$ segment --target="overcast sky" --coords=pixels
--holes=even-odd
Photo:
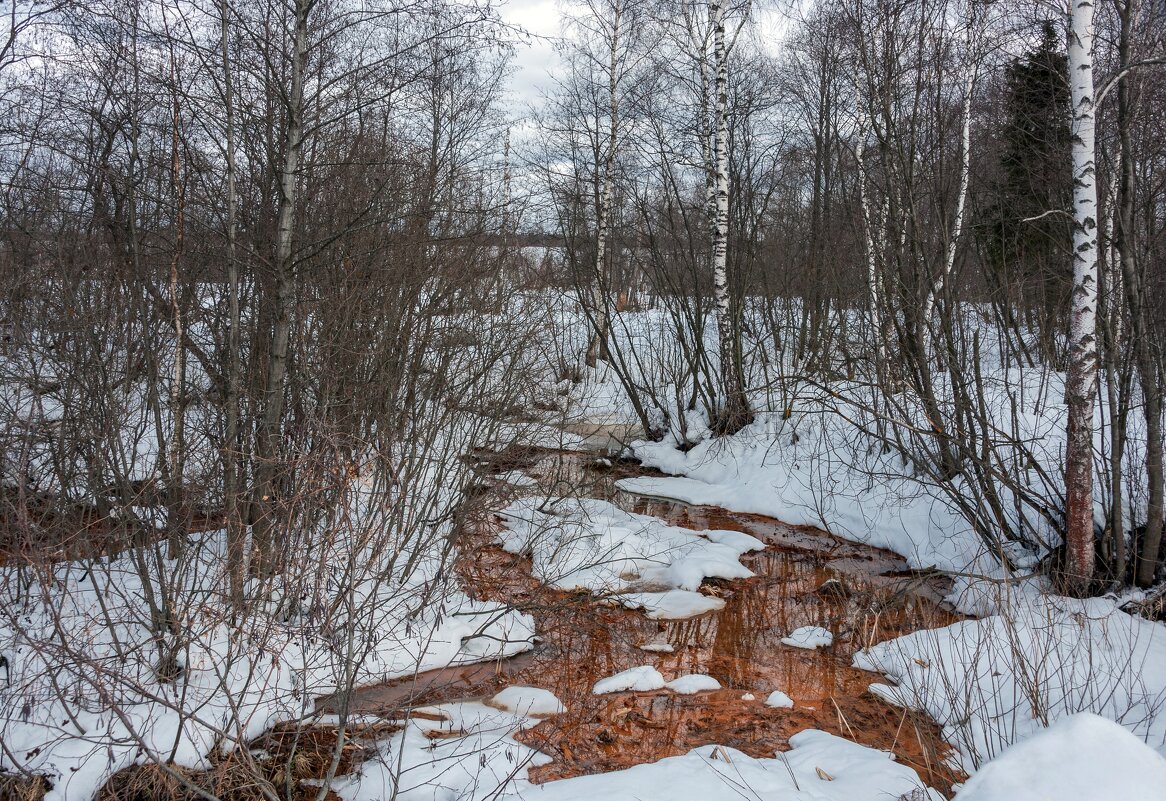
[[[522,28],[532,34],[529,40],[517,42],[510,85],[512,96],[512,114],[516,117],[525,116],[527,106],[538,101],[541,89],[548,85],[548,71],[554,66],[555,57],[552,40],[560,35],[560,0],[507,0],[501,8],[502,18],[508,23]]]
[[[517,43],[513,74],[510,80],[511,98],[511,115],[516,118],[525,117],[528,106],[537,103],[541,96],[540,90],[548,87],[549,81],[548,73],[556,65],[553,40],[560,35],[562,10],[580,6],[567,0],[503,0],[499,10],[504,21],[527,31],[532,35],[527,39]],[[788,18],[777,11],[776,4],[767,4],[753,10],[755,31],[763,47],[774,53],[788,23]]]

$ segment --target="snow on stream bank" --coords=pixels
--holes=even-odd
[[[669,476],[625,479],[616,484],[620,490],[775,517],[789,523],[819,526],[845,538],[898,552],[914,566],[982,576],[978,581],[957,576],[949,599],[956,607],[981,617],[944,628],[918,631],[858,653],[854,666],[885,674],[899,686],[873,685],[885,700],[924,710],[944,728],[945,738],[957,748],[959,765],[970,774],[1035,738],[1081,713],[1092,713],[1122,725],[1132,738],[1113,738],[1114,728],[1094,727],[1091,736],[1104,740],[1131,765],[1140,765],[1154,775],[1166,765],[1161,756],[1140,754],[1138,750],[1166,755],[1166,625],[1125,614],[1114,599],[1075,600],[1056,596],[1042,579],[1024,576],[1009,580],[968,524],[939,493],[908,476],[896,456],[876,456],[871,470],[858,470],[848,463],[846,442],[823,442],[831,422],[809,425],[811,443],[799,443],[795,427],[778,414],[760,414],[756,422],[732,437],[705,440],[683,453],[673,441],[633,443],[635,456]],[[1166,799],[1166,788],[1154,794],[1111,795],[1111,789],[1144,787],[1138,776],[1126,779],[1104,769],[1079,779],[1072,793],[1030,796],[1082,799],[1135,798]],[[1076,730],[1069,726],[1047,740],[1043,757],[1071,767],[1080,756],[1067,746]],[[978,801],[1011,801],[1014,797],[985,782],[973,797]]]
[[[632,609],[644,609],[652,619],[682,619],[723,608],[724,601],[697,592],[704,578],[738,579],[751,577],[753,573],[738,561],[741,554],[765,548],[763,542],[742,532],[717,530],[699,531],[669,525],[663,520],[622,510],[612,503],[591,499],[531,497],[517,501],[501,513],[507,526],[496,535],[505,551],[531,557],[534,577],[562,590],[584,589],[608,597]]]
[[[291,612],[285,603],[258,609],[241,624],[231,625],[229,612],[214,589],[225,585],[224,533],[214,532],[192,552],[199,556],[181,569],[168,559],[158,574],[184,583],[167,588],[175,602],[196,599],[199,603],[174,610],[186,622],[185,635],[173,657],[180,681],[160,681],[155,669],[163,659],[149,625],[146,596],[163,592],[157,581],[143,587],[141,572],[130,555],[56,565],[41,577],[26,568],[26,600],[0,617],[0,654],[5,658],[7,681],[0,685],[0,772],[41,774],[52,782],[48,801],[87,801],[117,771],[153,759],[200,770],[216,748],[227,751],[260,735],[276,722],[310,715],[316,698],[336,692],[350,681],[358,686],[433,668],[515,654],[533,646],[533,618],[469,599],[460,589],[438,576],[438,560],[424,561],[402,585],[369,575],[351,587],[343,608],[323,615],[324,596],[304,599],[302,612]],[[15,586],[17,567],[0,567],[10,581],[5,586]]]
[[[902,474],[902,466],[895,457],[879,457],[884,463],[874,475],[847,468],[842,459],[847,445],[837,442],[826,448],[817,438],[833,434],[823,422],[815,432],[800,432],[780,414],[760,414],[755,422],[732,437],[704,440],[688,451],[678,450],[674,441],[635,441],[632,450],[645,466],[657,468],[669,476],[628,478],[617,482],[618,488],[632,493],[674,499],[691,504],[719,506],[735,512],[768,515],[789,524],[819,526],[847,539],[898,553],[914,567],[959,571],[992,569],[982,557],[983,545],[962,517],[940,495],[928,492],[915,480]],[[779,445],[780,440],[790,441],[795,435],[808,438],[806,443]]]
[[[339,780],[335,791],[346,801],[494,801],[707,801],[724,798],[780,799],[784,801],[880,801],[903,797],[919,801],[942,801],[942,795],[922,785],[915,771],[894,761],[893,756],[817,730],[805,730],[790,738],[791,749],[768,759],[758,759],[726,746],[706,745],[685,754],[615,772],[583,776],[535,785],[527,779],[527,768],[548,763],[550,758],[513,739],[516,732],[537,724],[538,720],[495,709],[492,702],[447,704],[418,711],[442,720],[410,719],[402,732],[378,743],[376,756],[362,764],[358,772]]]

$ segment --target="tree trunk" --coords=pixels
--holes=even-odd
[[[728,56],[725,38],[725,6],[720,2],[713,2],[710,8],[713,20],[715,83],[714,176],[715,213],[712,230],[713,279],[719,342],[720,368],[724,395],[721,416],[717,426],[721,433],[732,434],[750,422],[751,414],[744,391],[742,371],[738,351],[727,273],[729,205],[728,142]]]
[[[243,607],[246,558],[246,532],[239,505],[239,398],[241,381],[240,326],[241,322],[240,299],[240,277],[236,249],[237,227],[237,203],[233,81],[229,51],[230,7],[227,0],[220,0],[224,103],[226,119],[226,147],[227,213],[226,230],[227,244],[226,261],[228,284],[229,324],[225,400],[225,426],[223,452],[224,476],[223,503],[227,533],[227,564],[230,601],[236,610]]]
[[[971,122],[973,96],[978,70],[975,64],[969,66],[970,71],[966,83],[962,110],[960,179],[955,211],[947,244],[943,268],[927,291],[923,307],[922,323],[925,335],[925,343],[923,357],[927,370],[932,355],[934,335],[931,326],[935,305],[953,271],[958,251],[958,245],[962,232],[970,180]],[[974,18],[968,22],[967,39],[968,58],[975,60],[976,56],[974,44],[978,39],[974,31],[976,23]]]
[[[1065,476],[1066,494],[1066,588],[1080,595],[1088,592],[1094,569],[1094,527],[1092,470],[1093,418],[1097,387],[1098,362],[1096,332],[1096,312],[1098,291],[1097,242],[1098,211],[1095,164],[1095,123],[1093,69],[1094,28],[1093,23],[1093,0],[1073,0],[1068,51],[1068,67],[1072,101],[1073,223],[1073,279],[1069,343],[1070,353],[1066,391],[1068,412]]]
[[[592,298],[595,316],[592,337],[586,356],[586,365],[595,368],[598,360],[610,361],[608,341],[610,333],[610,281],[606,271],[607,245],[610,234],[610,223],[613,188],[613,175],[617,146],[619,118],[619,100],[617,92],[619,47],[623,6],[617,2],[613,8],[613,13],[608,70],[609,125],[606,151],[602,168],[602,183],[598,198],[594,271],[595,284]]]
[[[186,455],[185,438],[186,416],[186,335],[182,309],[179,276],[180,264],[183,256],[185,227],[185,180],[181,158],[180,137],[181,110],[174,56],[171,52],[171,78],[173,85],[171,175],[175,206],[175,242],[170,264],[169,295],[175,339],[175,354],[170,400],[172,427],[167,457],[169,476],[167,491],[168,518],[167,523],[169,557],[175,559],[180,555],[187,534],[188,522],[185,518],[184,480]]]
[[[1118,83],[1118,126],[1120,141],[1120,177],[1118,191],[1117,247],[1130,315],[1130,331],[1135,365],[1145,404],[1144,409],[1147,425],[1147,442],[1146,459],[1148,490],[1147,517],[1141,551],[1137,556],[1135,582],[1142,587],[1152,585],[1158,564],[1158,554],[1162,539],[1164,504],[1162,420],[1162,395],[1155,362],[1148,337],[1144,292],[1144,275],[1137,267],[1134,234],[1134,216],[1136,169],[1131,131],[1133,103],[1128,75],[1123,74]],[[1119,65],[1124,72],[1132,62],[1131,45],[1132,22],[1137,10],[1136,0],[1128,0],[1118,7],[1120,20]]]
[[[297,175],[303,148],[304,128],[304,74],[307,57],[308,18],[315,0],[295,0],[294,37],[291,64],[291,86],[286,105],[287,130],[280,173],[280,188],[275,249],[273,264],[275,287],[271,341],[264,395],[264,411],[257,439],[257,478],[252,516],[257,561],[252,565],[260,575],[269,575],[277,569],[278,561],[273,535],[277,525],[277,508],[280,504],[278,480],[279,464],[282,454],[282,431],[294,292],[294,266],[292,258],[293,227],[297,201]]]

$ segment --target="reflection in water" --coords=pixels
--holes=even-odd
[[[740,581],[707,580],[701,590],[724,598],[724,610],[689,620],[654,623],[638,613],[598,601],[584,593],[566,593],[542,587],[531,576],[529,563],[494,546],[495,519],[466,523],[458,568],[468,588],[481,598],[512,603],[535,615],[540,644],[534,652],[499,664],[441,671],[357,693],[355,710],[385,712],[407,706],[492,694],[505,685],[524,684],[550,689],[569,710],[519,735],[520,739],[554,757],[554,763],[530,771],[536,781],[617,769],[681,753],[701,744],[722,743],[761,757],[787,747],[788,736],[807,728],[819,728],[897,753],[899,760],[916,768],[927,783],[946,792],[958,778],[940,764],[947,749],[930,719],[889,706],[866,692],[867,685],[883,678],[851,667],[854,652],[865,645],[914,630],[950,624],[957,618],[934,602],[944,589],[906,570],[906,564],[894,554],[845,541],[811,528],[789,526],[769,518],[616,493],[614,480],[643,472],[620,464],[610,468],[585,454],[553,453],[527,462],[545,492],[565,493],[567,488],[693,529],[728,529],[746,532],[766,542],[767,550],[741,558],[757,577]],[[666,692],[593,695],[590,689],[598,679],[641,664],[653,664],[669,679],[689,673],[709,673],[724,689],[687,697]],[[822,626],[835,634],[834,646],[812,652],[780,644],[792,630],[806,625]],[[772,690],[783,690],[795,700],[794,709],[770,709],[762,703]],[[647,653],[638,647],[660,637],[673,646],[674,653]]]

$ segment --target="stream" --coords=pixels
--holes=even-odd
[[[620,769],[682,753],[702,744],[720,743],[762,758],[788,748],[788,737],[806,728],[821,729],[894,754],[917,771],[924,782],[950,796],[952,783],[964,778],[943,763],[949,749],[935,723],[924,714],[895,707],[869,693],[868,686],[885,678],[850,666],[854,652],[867,645],[921,629],[950,625],[960,618],[942,604],[945,587],[939,577],[911,572],[903,559],[890,552],[844,540],[818,529],[789,526],[773,518],[628,494],[614,488],[618,478],[657,474],[634,463],[605,458],[617,440],[598,435],[587,442],[590,452],[524,449],[479,456],[483,476],[518,469],[537,479],[543,494],[563,494],[566,489],[692,529],[730,529],[762,539],[767,548],[740,558],[756,577],[732,581],[705,579],[700,592],[723,598],[725,608],[699,617],[675,621],[652,621],[639,612],[611,605],[586,593],[551,590],[532,577],[529,560],[503,551],[493,539],[502,524],[492,512],[512,499],[516,488],[499,481],[487,481],[479,514],[468,514],[459,531],[457,569],[468,592],[481,599],[508,604],[534,615],[538,641],[532,651],[498,662],[446,668],[354,692],[352,712],[391,716],[410,707],[489,697],[510,684],[550,689],[568,708],[516,737],[553,758],[552,763],[529,770],[536,782]],[[721,682],[721,690],[687,696],[664,691],[593,695],[591,689],[600,678],[650,663],[670,679],[689,673],[706,673]],[[816,651],[789,647],[779,642],[795,628],[818,625],[834,633],[834,645]],[[795,701],[793,709],[772,709],[763,702],[777,688]],[[668,643],[672,653],[646,652],[640,645]]]

